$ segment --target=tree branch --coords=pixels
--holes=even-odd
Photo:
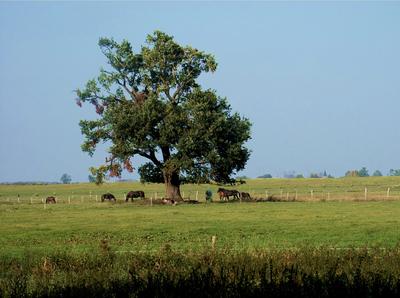
[[[154,150],[150,150],[150,151],[151,152],[147,153],[138,149],[135,149],[133,152],[133,154],[137,154],[148,159],[154,163],[155,165],[160,166],[163,164],[156,158]]]

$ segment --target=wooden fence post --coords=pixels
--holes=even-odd
[[[215,247],[217,238],[214,234],[214,236],[212,236],[211,242],[211,246],[212,250],[215,250]]]
[[[311,192],[311,200],[313,200],[313,190],[311,190],[310,194]]]
[[[367,192],[367,187],[365,187],[364,198],[366,201],[367,199],[367,194],[368,190]]]
[[[387,190],[387,195],[386,196],[388,200],[390,196],[390,186]]]
[[[197,202],[198,199],[198,189],[196,192],[196,197],[195,198]]]

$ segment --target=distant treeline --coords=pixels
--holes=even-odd
[[[52,182],[34,181],[18,181],[16,182],[0,182],[0,185],[48,185],[59,184],[63,184],[59,182]]]
[[[0,185],[53,185],[64,184],[66,183],[58,182],[54,182],[36,181],[18,181],[16,182],[0,182]],[[137,180],[131,179],[118,179],[120,180],[112,181],[108,181],[109,183],[118,182],[134,182]],[[80,182],[73,182],[67,184],[73,184],[88,183],[87,182]]]

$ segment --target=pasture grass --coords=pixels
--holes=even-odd
[[[288,198],[292,199],[297,195],[298,201],[341,200],[365,200],[365,188],[367,188],[367,200],[400,199],[400,177],[346,177],[344,178],[335,178],[317,179],[313,178],[291,179],[247,179],[245,184],[234,186],[223,186],[225,188],[248,192],[254,197],[274,196],[283,199]],[[160,198],[164,196],[165,188],[163,184],[142,184],[138,182],[121,182],[117,183],[108,183],[98,186],[88,183],[81,183],[65,185],[59,184],[37,185],[0,185],[0,202],[17,202],[17,197],[20,196],[20,202],[29,203],[39,203],[48,196],[55,196],[62,202],[72,201],[78,203],[88,201],[92,202],[99,201],[102,193],[111,192],[120,200],[124,200],[125,194],[132,190],[143,190],[147,198]],[[205,201],[205,191],[209,189],[213,192],[213,200],[218,200],[217,189],[222,186],[213,184],[183,184],[180,189],[183,196],[187,198]]]
[[[100,186],[88,184],[52,185],[0,185],[0,297],[149,297],[247,297],[338,297],[397,297],[400,293],[400,251],[399,247],[400,205],[399,177],[336,179],[251,179],[244,185],[229,187],[248,192],[254,197],[273,196],[282,202],[238,202],[220,203],[215,196],[217,185],[182,185],[186,198],[195,199],[196,193],[201,203],[196,205],[182,204],[175,206],[150,204],[157,197],[163,197],[163,184],[111,183]],[[140,189],[146,192],[146,199],[125,203],[123,197],[128,191]],[[117,203],[99,202],[100,194],[112,191],[117,197]],[[41,199],[54,194],[59,202],[54,205],[44,205]],[[205,204],[204,193],[209,188],[214,192],[214,203]],[[216,236],[216,243],[212,244],[211,237]],[[296,201],[292,199],[297,191]]]
[[[79,253],[92,251],[98,248],[100,241],[106,239],[111,247],[118,252],[148,252],[157,251],[167,244],[177,251],[199,250],[209,247],[213,235],[217,236],[217,246],[228,250],[239,251],[273,248],[290,248],[306,246],[325,246],[341,248],[369,246],[392,247],[399,242],[400,210],[400,201],[362,201],[360,202],[299,202],[221,203],[169,206],[159,205],[147,206],[129,203],[93,203],[42,205],[44,204],[0,204],[0,256],[18,256],[28,251],[43,255],[56,251],[66,251]]]

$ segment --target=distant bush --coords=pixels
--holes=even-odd
[[[374,171],[375,172],[371,175],[374,176],[383,176],[381,172],[378,170]]]
[[[257,177],[258,178],[272,178],[272,175],[270,174],[266,174],[262,175]]]
[[[65,173],[61,176],[60,181],[62,182],[60,183],[66,184],[70,184],[72,180],[71,176],[69,174]]]
[[[310,178],[321,178],[322,176],[320,174],[316,173],[311,173],[310,176]]]
[[[391,176],[400,176],[400,169],[390,169],[389,174]]]
[[[346,172],[345,175],[347,177],[359,177],[359,175],[358,170],[350,170]]]
[[[369,175],[368,171],[366,167],[362,167],[358,172],[359,177],[368,177]]]
[[[369,177],[369,175],[368,171],[366,167],[363,167],[359,170],[350,170],[345,173],[345,176],[348,177]]]

